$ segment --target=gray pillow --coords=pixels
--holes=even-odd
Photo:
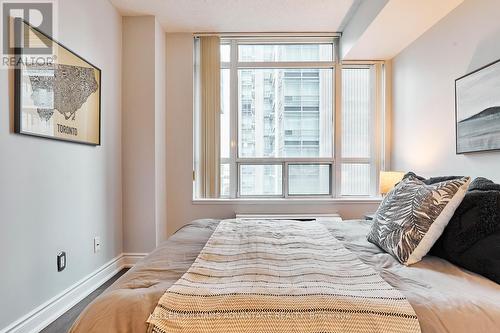
[[[419,261],[426,255],[439,237],[462,201],[470,181],[469,176],[428,185],[413,176],[404,179],[389,192],[382,202],[375,214],[372,227],[367,237],[369,241],[377,245],[407,266]]]

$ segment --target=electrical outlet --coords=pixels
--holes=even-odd
[[[60,272],[64,270],[66,266],[66,253],[63,251],[62,251],[57,254],[57,266],[58,272]]]
[[[100,252],[101,243],[100,241],[100,237],[96,237],[98,236],[94,237],[94,253],[96,253]]]

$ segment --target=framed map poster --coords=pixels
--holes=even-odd
[[[101,70],[51,38],[24,21],[20,21],[21,29],[15,33],[22,33],[24,38],[29,38],[30,45],[51,45],[53,61],[29,61],[30,57],[23,55],[23,47],[16,48],[16,56],[19,60],[14,70],[15,74],[15,132],[26,135],[93,145],[100,145],[101,91]]]

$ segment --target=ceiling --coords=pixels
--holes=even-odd
[[[423,34],[463,2],[465,0],[389,0],[378,14],[356,40],[353,46],[347,54],[343,54],[343,58],[351,60],[380,59],[390,59],[395,56]]]
[[[344,19],[350,15],[350,8],[355,6],[358,0],[138,0],[109,0],[119,10],[122,15],[155,15],[160,23],[167,32],[334,32],[341,31]]]
[[[341,55],[343,60],[364,60],[368,59],[381,60],[391,59],[465,0],[284,0],[109,0],[123,16],[154,15],[166,32],[334,32],[342,32]]]

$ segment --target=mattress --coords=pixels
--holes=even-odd
[[[472,332],[491,333],[500,331],[500,285],[480,276],[467,271],[439,258],[428,256],[418,263],[409,267],[404,266],[365,239],[371,222],[354,220],[341,222],[323,222],[332,234],[364,262],[375,269],[385,281],[399,290],[407,298],[418,317],[422,332],[426,333],[441,332],[459,333]],[[102,332],[147,332],[146,320],[153,311],[164,292],[180,278],[189,268],[217,226],[220,221],[209,219],[195,221],[185,226],[120,278],[84,310],[74,324],[70,331],[75,333]]]

